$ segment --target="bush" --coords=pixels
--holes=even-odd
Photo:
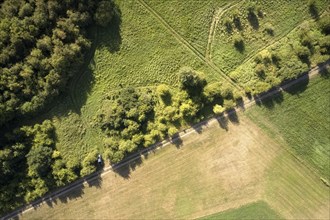
[[[168,135],[171,137],[176,134],[178,133],[178,129],[172,126],[172,128],[171,126],[168,130]]]
[[[212,83],[214,84],[210,84],[205,87],[204,91],[204,95],[208,102],[212,102],[217,99],[220,99],[221,97],[221,84],[219,83]]]
[[[297,55],[299,58],[300,59],[305,62],[309,60],[310,54],[311,56],[309,49],[305,47],[301,46],[300,46],[296,48],[295,51]]]
[[[226,100],[228,99],[224,100],[223,108],[224,106],[225,110],[229,110],[235,108],[235,106],[236,106],[234,101],[230,99],[231,100]]]
[[[243,39],[240,35],[236,35],[233,39],[235,48],[240,52],[243,52],[245,48],[245,47]]]
[[[182,89],[188,92],[189,95],[192,96],[200,95],[202,92],[207,83],[203,75],[195,71],[188,67],[183,67],[179,72],[179,81],[181,89]]]
[[[226,110],[223,106],[216,104],[215,106],[214,104],[213,110],[214,114],[220,115],[221,114]]]
[[[329,35],[330,33],[330,16],[328,15],[324,16],[319,20],[319,25],[321,29],[324,34]]]
[[[87,155],[82,162],[82,170],[80,171],[80,175],[83,176],[89,175],[90,174],[96,171],[96,167],[97,157],[98,154],[96,150],[94,150]]]
[[[310,0],[308,4],[309,6],[309,11],[312,17],[312,18],[317,19],[319,18],[319,11],[316,5],[316,1],[314,0]]]
[[[265,29],[265,32],[271,36],[274,36],[274,29],[272,24],[268,23],[266,23],[265,26],[264,31]]]

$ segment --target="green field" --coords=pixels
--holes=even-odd
[[[282,217],[269,207],[269,205],[263,201],[259,201],[254,203],[245,205],[241,207],[236,209],[232,209],[222,212],[211,215],[201,218],[200,219],[210,220],[217,219],[283,219]]]
[[[329,164],[330,152],[330,111],[329,113],[330,103],[329,97],[330,89],[330,82],[329,78],[321,78],[319,77],[308,84],[295,86],[288,91],[276,96],[269,100],[265,101],[263,105],[249,109],[246,113],[249,118],[255,122],[268,133],[276,138],[279,142],[283,143],[300,158],[310,164],[319,171],[321,177],[330,180],[330,168]]]

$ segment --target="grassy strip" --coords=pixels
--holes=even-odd
[[[223,212],[218,213],[204,217],[200,218],[202,220],[224,219],[284,219],[280,215],[273,210],[266,202],[262,201],[258,201],[258,202],[253,203],[242,206],[240,208],[227,210]]]

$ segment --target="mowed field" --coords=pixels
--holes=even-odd
[[[268,136],[258,127],[242,114],[239,114],[239,122],[221,121],[214,120],[201,131],[195,132],[182,138],[182,143],[165,147],[150,153],[147,157],[127,168],[123,168],[115,173],[111,172],[103,175],[101,179],[85,185],[83,189],[78,189],[64,196],[24,214],[21,218],[26,219],[51,218],[56,219],[88,218],[99,219],[103,218],[124,219],[197,218],[259,201],[265,201],[280,217],[297,219],[306,218],[329,218],[329,189],[321,181],[317,175],[299,161],[288,151]]]

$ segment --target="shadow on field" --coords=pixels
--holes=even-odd
[[[134,158],[132,161],[128,162],[130,160],[125,160],[114,166],[113,167],[113,171],[117,174],[126,179],[129,179],[130,177],[131,172],[133,171],[142,164],[143,160],[142,162],[141,154],[140,157]]]
[[[309,77],[307,73],[300,77],[300,81],[298,83],[288,87],[289,88],[282,89],[286,92],[292,95],[296,95],[298,96],[307,89],[309,82]],[[288,83],[287,81],[286,83]]]
[[[216,118],[218,123],[221,128],[226,130],[227,132],[228,130],[228,118],[226,117],[222,114],[222,115]]]
[[[270,109],[274,108],[276,104],[280,104],[284,100],[283,95],[284,94],[280,91],[281,92],[275,93],[276,94],[270,96],[266,98],[261,99],[263,95],[255,96],[254,97],[257,106],[263,106],[269,109]]]
[[[176,146],[176,148],[180,149],[182,147],[183,143],[183,142],[180,136],[179,137],[179,133],[175,134],[170,138],[170,143]]]
[[[102,28],[99,29],[98,43],[98,47],[105,47],[108,51],[112,53],[116,52],[120,50],[120,46],[122,42],[121,33],[120,35],[121,29],[121,21],[122,23],[121,16],[121,10],[117,7],[116,7],[114,15],[108,27]]]
[[[235,124],[239,124],[239,119],[237,113],[235,109],[230,109],[232,110],[228,110],[227,113],[228,120]]]

